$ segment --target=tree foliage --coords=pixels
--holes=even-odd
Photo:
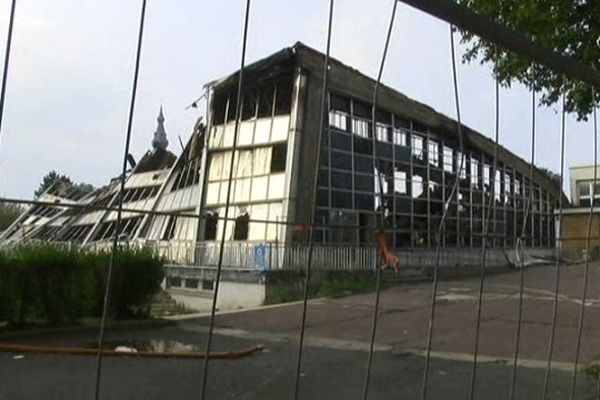
[[[0,203],[0,232],[1,232],[8,228],[24,211],[22,207],[18,205],[14,204],[4,203]]]
[[[46,174],[43,178],[38,188],[34,193],[34,197],[37,198],[42,194],[56,182],[61,181],[67,184],[72,185],[73,183],[69,177],[65,175],[60,174],[54,170],[53,170]]]
[[[457,0],[462,4],[470,7],[475,11],[509,27],[557,52],[568,56],[595,69],[600,71],[600,48],[598,42],[600,35],[600,1],[594,0]],[[469,62],[477,61],[494,64],[494,73],[503,85],[509,86],[516,81],[540,92],[540,103],[547,106],[557,103],[562,96],[563,76],[545,67],[537,65],[531,69],[531,60],[510,52],[499,49],[493,44],[463,31],[463,41],[468,47],[462,61]],[[586,119],[600,98],[600,93],[596,92],[594,100],[591,87],[575,80],[565,79],[564,84],[566,99],[566,110],[576,114],[579,119]]]

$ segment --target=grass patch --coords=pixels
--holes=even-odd
[[[335,298],[342,297],[354,294],[374,292],[376,288],[375,274],[373,272],[353,271],[317,271],[312,274],[309,286],[309,298]],[[267,304],[274,304],[297,301],[303,299],[304,280],[305,278],[303,272],[293,271],[274,271],[267,277]],[[382,282],[382,288],[386,286]]]

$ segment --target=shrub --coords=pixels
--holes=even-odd
[[[164,277],[162,268],[163,260],[155,256],[150,250],[121,248],[116,252],[111,285],[111,292],[110,313],[112,317],[120,318],[144,314],[146,306],[153,295],[160,289],[160,285]],[[102,308],[102,299],[106,283],[111,255],[110,252],[103,252],[97,255],[97,260],[100,273],[101,292],[99,310],[100,315]]]
[[[7,252],[0,253],[0,321],[7,321],[10,325],[21,326],[28,321],[39,321],[51,325],[70,324],[84,317],[96,317],[101,316],[104,290],[110,258],[110,252],[92,252],[73,247],[50,245],[21,245]],[[122,248],[116,252],[113,273],[110,316],[120,318],[142,313],[148,301],[159,288],[163,278],[162,261],[149,251]]]

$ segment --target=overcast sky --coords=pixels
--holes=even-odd
[[[0,136],[0,196],[30,198],[44,174],[53,169],[68,175],[75,181],[102,185],[119,172],[125,134],[141,0],[18,0],[3,131]],[[178,134],[186,142],[199,111],[184,108],[198,96],[204,83],[232,72],[239,66],[244,0],[149,0],[131,152],[138,158],[149,149],[159,107],[163,104],[171,149],[179,153]],[[400,4],[383,82],[449,116],[455,117],[449,54],[449,34],[447,24]],[[250,23],[248,61],[255,61],[299,40],[319,50],[324,50],[328,0],[253,0]],[[376,76],[392,4],[391,0],[341,0],[336,2],[332,43],[332,56],[372,76]],[[461,65],[459,70],[460,92],[464,123],[491,137],[493,127],[493,84],[488,66]],[[530,144],[530,94],[521,87],[515,86],[501,93],[501,143],[518,155],[529,160]],[[559,171],[559,116],[554,109],[539,109],[537,165]],[[592,163],[592,125],[570,119],[568,126],[567,166]],[[11,0],[0,0],[0,40],[4,42]]]

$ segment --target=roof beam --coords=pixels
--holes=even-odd
[[[505,49],[513,51],[572,79],[577,79],[600,89],[600,73],[596,70],[567,56],[556,52],[543,45],[532,41],[523,35],[473,11],[468,7],[458,4],[451,0],[397,0],[447,22],[463,30],[468,31],[496,44]]]

